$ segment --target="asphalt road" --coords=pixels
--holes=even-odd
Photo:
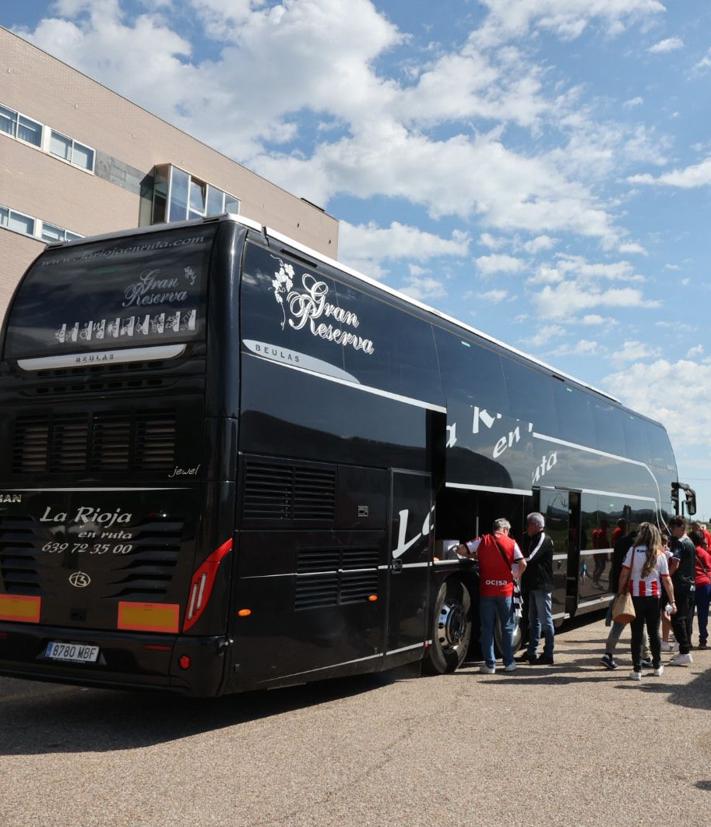
[[[661,678],[647,677],[640,685],[627,680],[628,667],[611,674],[599,668],[598,659],[605,630],[601,621],[559,635],[556,667],[521,667],[516,674],[479,675],[473,666],[447,677],[425,678],[382,676],[341,681],[207,702],[147,694],[130,694],[0,679],[0,827],[83,827],[87,825],[231,825],[577,825],[711,824],[711,651],[697,652],[692,668],[669,668]],[[626,634],[620,649],[626,667],[629,662]]]

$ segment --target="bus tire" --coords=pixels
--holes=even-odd
[[[427,650],[423,666],[424,673],[431,675],[451,673],[463,663],[468,651],[472,635],[471,598],[469,590],[464,582],[458,578],[449,578],[440,587],[433,605],[431,632],[432,641]]]

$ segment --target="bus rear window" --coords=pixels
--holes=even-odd
[[[196,226],[158,234],[109,240],[48,250],[37,259],[20,286],[9,313],[4,357],[10,359],[188,341],[204,336],[206,287],[210,252],[216,228]]]

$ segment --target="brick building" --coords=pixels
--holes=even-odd
[[[46,53],[6,29],[0,28],[0,275],[0,319],[20,275],[47,242],[113,231],[129,227],[235,211],[292,237],[336,259],[339,223],[318,207],[286,191]]]

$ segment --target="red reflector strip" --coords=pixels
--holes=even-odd
[[[41,597],[35,596],[0,594],[0,620],[30,623],[39,623],[41,607]]]
[[[179,616],[180,608],[178,604],[143,603],[123,601],[119,601],[118,608],[117,629],[131,631],[149,631],[163,633],[177,633],[179,629]]]
[[[183,627],[183,631],[187,631],[195,624],[202,614],[210,598],[219,566],[222,560],[232,549],[233,542],[230,538],[207,557],[195,572],[192,578],[188,595],[188,603]]]

